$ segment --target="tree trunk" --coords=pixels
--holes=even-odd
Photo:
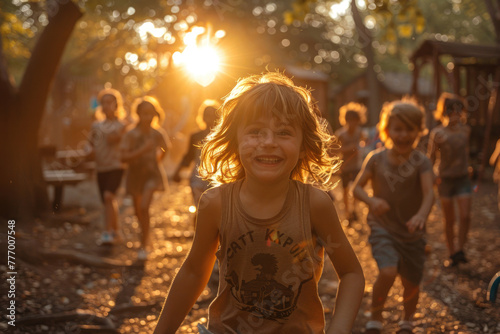
[[[8,74],[5,63],[0,64],[0,97],[5,98],[6,103],[2,103],[0,107],[0,115],[2,121],[1,132],[7,139],[2,156],[3,162],[0,166],[0,217],[7,219],[18,219],[18,227],[29,226],[33,218],[48,208],[48,202],[45,184],[42,175],[41,162],[38,152],[38,133],[50,88],[55,73],[67,42],[74,26],[82,14],[74,3],[70,1],[52,1],[48,3],[49,23],[42,32],[35,46],[18,90],[16,90],[8,79]],[[0,61],[4,59],[3,53],[0,48]]]
[[[500,0],[496,0],[496,6],[493,1],[494,0],[485,0],[486,6],[494,27],[496,36],[496,43],[500,45]]]
[[[380,110],[380,86],[374,69],[375,63],[375,54],[372,46],[373,38],[370,31],[366,27],[363,22],[361,15],[356,4],[356,0],[351,0],[351,9],[356,28],[364,55],[367,59],[367,65],[366,74],[368,94],[368,101],[367,105],[368,113],[368,125],[375,125],[378,121],[378,117]]]

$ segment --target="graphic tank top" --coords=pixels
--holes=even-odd
[[[323,248],[318,243],[316,236],[311,233],[309,205],[309,191],[311,186],[295,181],[290,181],[290,187],[283,207],[277,215],[269,219],[256,219],[243,209],[239,196],[242,180],[234,183],[221,186],[222,206],[220,233],[220,247],[217,253],[220,271],[218,295],[209,307],[209,316],[208,329],[216,334],[235,333],[324,333],[324,314],[322,304],[316,287],[323,269]]]

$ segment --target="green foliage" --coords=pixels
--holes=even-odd
[[[183,37],[194,25],[205,26],[207,22],[212,22],[213,30],[224,29],[227,33],[223,43],[230,55],[233,67],[242,66],[247,73],[279,67],[288,64],[329,74],[332,79],[345,82],[366,67],[366,59],[361,50],[361,43],[354,26],[349,7],[341,16],[333,18],[329,10],[333,4],[349,4],[342,0],[314,0],[266,1],[222,0],[218,1],[192,0],[75,0],[86,13],[77,24],[63,59],[64,73],[69,76],[95,76],[99,82],[121,82],[127,90],[139,94],[156,85],[169,69],[171,54],[184,48]],[[358,0],[358,6],[366,26],[374,36],[377,61],[382,70],[406,68],[410,55],[423,39],[435,38],[473,43],[492,43],[494,39],[492,26],[483,1],[466,0],[456,1],[412,0]],[[49,7],[46,0],[24,2],[20,0],[1,0],[0,23],[3,47],[11,71],[17,79],[22,73],[37,35],[48,22]],[[141,35],[137,29],[146,22],[165,32],[162,37],[154,37],[149,31]],[[234,48],[229,42],[236,44],[242,39],[251,41],[252,49]],[[156,58],[156,67],[146,71],[138,66]],[[133,64],[125,57],[132,53],[137,59]],[[244,35],[235,37],[237,27],[241,27]]]

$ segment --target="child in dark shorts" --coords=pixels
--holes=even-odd
[[[433,175],[430,161],[426,156],[415,148],[421,135],[426,131],[424,113],[420,107],[410,100],[405,99],[385,104],[381,112],[378,128],[385,146],[370,153],[365,160],[361,170],[354,183],[354,196],[369,206],[367,221],[371,229],[369,240],[379,270],[379,274],[373,286],[371,313],[371,319],[366,325],[366,334],[377,334],[382,332],[383,324],[383,317],[382,313],[385,301],[396,277],[400,276],[404,289],[403,298],[404,314],[397,333],[404,334],[413,333],[412,318],[416,310],[420,290],[419,286],[423,275],[425,256],[424,226],[433,204]],[[370,197],[363,188],[370,179],[374,194]]]
[[[467,261],[464,251],[464,247],[468,238],[468,233],[470,225],[470,215],[472,186],[469,176],[469,146],[470,128],[466,123],[466,117],[462,100],[459,96],[448,93],[443,93],[440,98],[434,115],[436,119],[441,121],[442,125],[438,126],[432,130],[429,138],[428,155],[432,162],[438,164],[437,173],[438,177],[436,181],[445,222],[445,230],[447,245],[450,256],[451,267]],[[455,218],[454,202],[457,203],[459,215],[458,219],[459,223],[458,239],[456,241],[454,232]]]
[[[353,182],[361,168],[362,159],[361,148],[367,138],[367,134],[362,130],[361,125],[365,123],[366,119],[366,107],[360,104],[354,102],[350,102],[339,109],[339,121],[343,128],[338,129],[335,133],[341,144],[340,152],[342,155],[341,178],[343,190],[343,200],[345,208],[345,212],[349,221],[357,220],[357,216],[355,211],[356,203],[354,199],[351,208],[350,204],[350,199],[349,184]]]
[[[118,206],[116,198],[116,192],[120,185],[124,171],[124,165],[121,160],[120,153],[120,142],[126,128],[122,96],[117,90],[109,88],[103,90],[98,94],[98,98],[100,105],[96,112],[97,121],[92,125],[90,140],[95,158],[97,175],[97,180],[101,199],[104,204],[105,222],[105,230],[102,235],[101,240],[102,244],[112,244],[121,239],[121,236],[118,219]]]

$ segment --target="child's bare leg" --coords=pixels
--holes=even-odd
[[[385,267],[380,269],[379,274],[373,286],[372,301],[371,311],[372,313],[372,320],[376,320],[382,322],[383,318],[382,313],[386,299],[391,288],[397,275],[397,267]]]
[[[134,209],[140,226],[142,231],[142,226],[141,221],[143,220],[141,216],[142,214],[141,209],[142,195],[134,195],[133,198]],[[141,238],[141,243],[142,241],[142,236]],[[142,233],[141,231],[141,235]]]
[[[118,231],[118,205],[116,200],[116,196],[112,193],[108,191],[105,191],[104,194],[105,217],[106,223],[106,227],[107,231]]]
[[[455,254],[454,237],[454,219],[455,221],[454,215],[453,200],[450,198],[441,198],[441,205],[445,220],[445,232],[448,250],[450,255]]]
[[[420,287],[409,281],[401,277],[401,279],[404,289],[403,295],[404,301],[403,300],[404,308],[404,315],[403,319],[406,321],[410,321],[415,313],[419,297]]]
[[[470,196],[464,196],[462,197],[458,197],[457,199],[459,211],[459,222],[458,245],[458,250],[463,250],[464,247],[467,241],[468,232],[470,227],[470,216],[471,200]]]
[[[139,220],[141,229],[141,248],[145,248],[149,240],[150,220],[149,208],[151,203],[154,192],[154,189],[146,189],[142,195],[139,209],[141,213]]]

